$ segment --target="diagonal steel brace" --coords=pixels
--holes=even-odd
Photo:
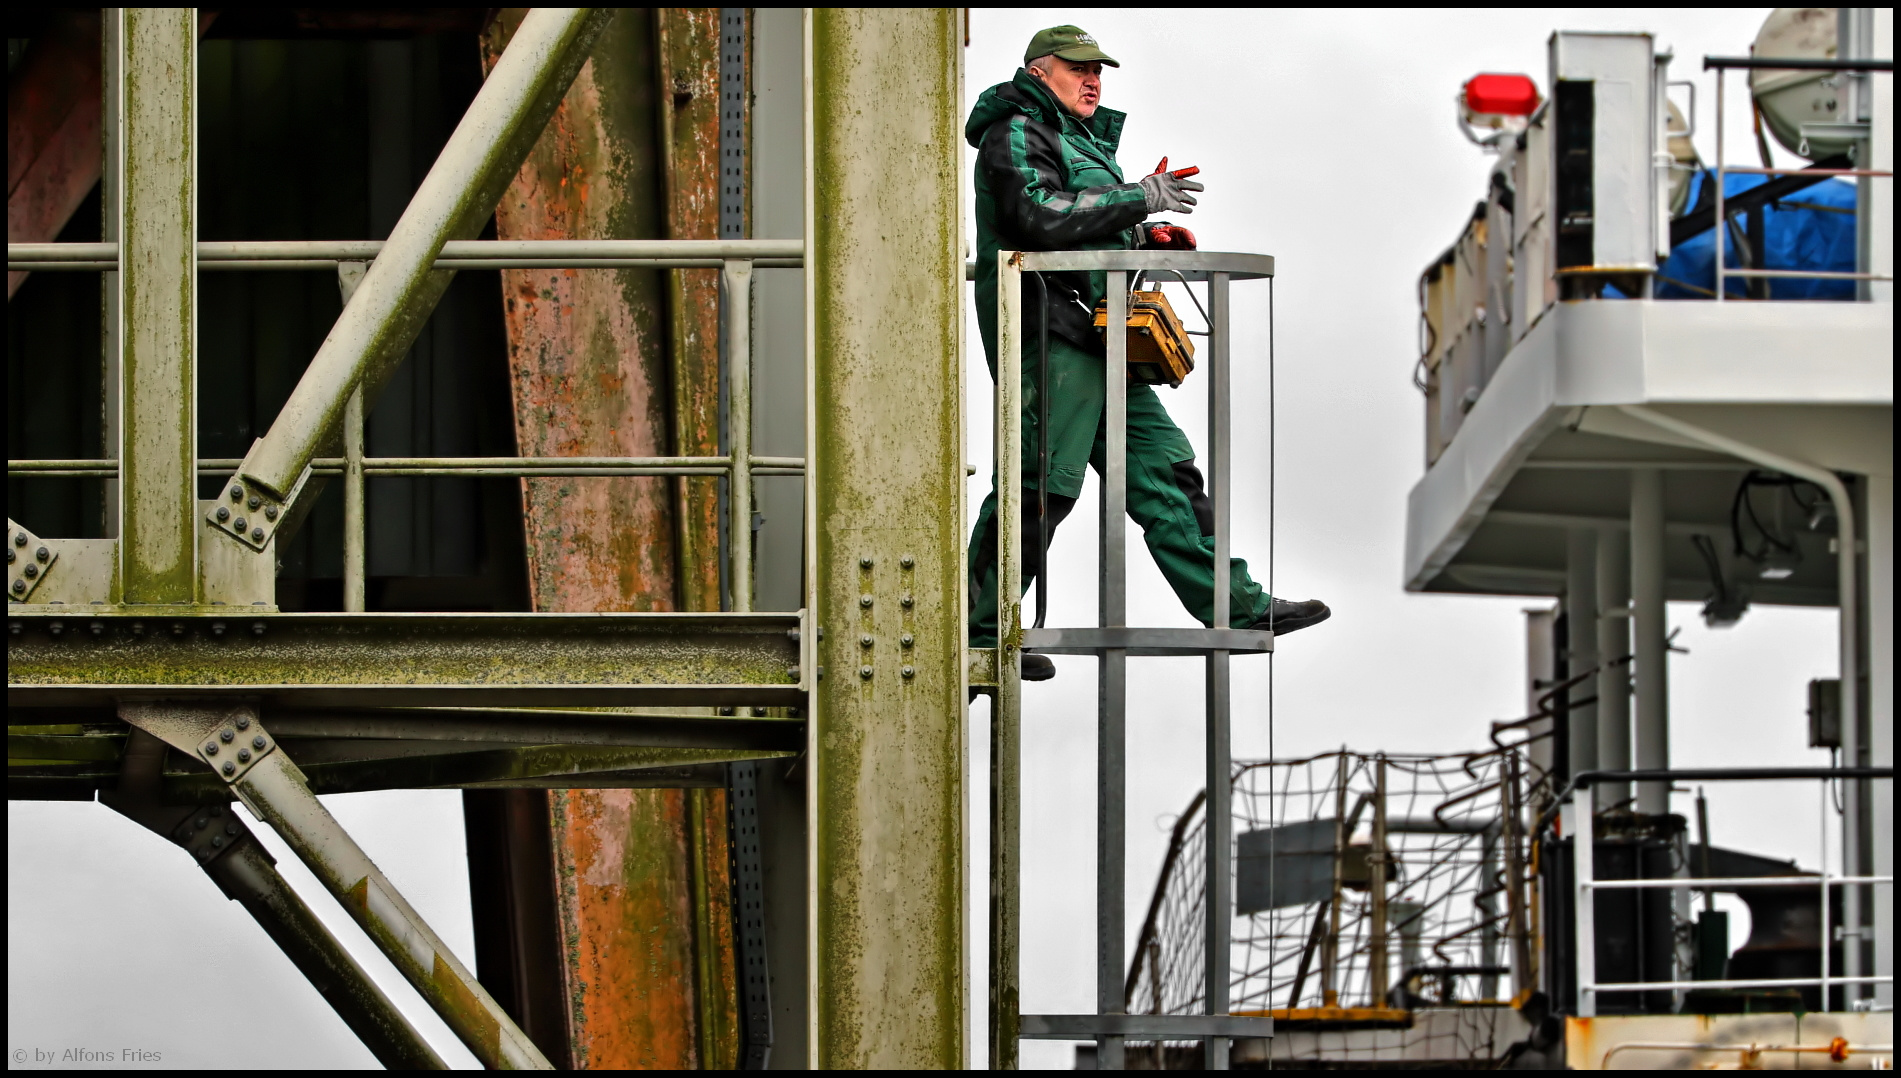
[[[379,1061],[388,1069],[448,1069],[446,1064],[276,870],[274,860],[229,804],[180,805],[166,803],[161,794],[163,765],[168,746],[143,730],[133,729],[127,744],[116,789],[100,792],[101,803],[184,848],[220,889],[250,914]]]
[[[432,268],[445,241],[475,237],[550,119],[614,10],[584,9],[532,9],[518,29],[265,436],[255,443],[207,519],[221,532],[262,553],[279,528],[295,519],[290,507],[303,495],[318,448],[337,437],[351,393],[361,386],[365,404],[371,404],[420,331],[453,277],[453,271]]]
[[[553,1069],[543,1054],[401,895],[308,788],[302,774],[261,724],[255,707],[247,704],[162,702],[123,702],[118,709],[123,720],[209,765],[251,811],[274,828],[485,1067],[497,1069]]]

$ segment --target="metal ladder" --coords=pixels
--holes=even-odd
[[[1230,579],[1230,283],[1241,280],[1269,280],[1270,296],[1275,260],[1256,254],[1116,250],[1069,252],[1000,252],[995,446],[997,477],[998,684],[992,717],[991,1062],[995,1068],[1015,1068],[1018,1038],[1096,1040],[1098,1068],[1123,1069],[1125,1040],[1201,1040],[1206,1068],[1226,1069],[1231,1037],[1272,1037],[1272,1018],[1228,1015],[1232,902],[1230,780],[1230,656],[1272,652],[1271,632],[1230,629],[1230,588],[1214,587],[1212,629],[1145,628],[1127,626],[1126,431],[1126,332],[1130,273],[1207,283],[1209,409],[1208,484],[1214,510],[1215,582]],[[1022,274],[1053,271],[1105,271],[1107,282],[1105,457],[1101,488],[1099,624],[1095,627],[1041,628],[1024,626],[1020,562]],[[1129,1015],[1125,1011],[1125,866],[1127,660],[1132,656],[1204,656],[1206,664],[1207,879],[1203,1015]],[[1097,1014],[1059,1015],[1019,1014],[1020,763],[1021,653],[1098,655]]]

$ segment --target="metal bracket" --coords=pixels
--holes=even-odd
[[[275,739],[262,728],[255,706],[248,704],[217,704],[187,708],[165,701],[120,704],[121,717],[170,745],[205,762],[225,783],[235,783],[278,747]]]
[[[206,733],[197,743],[196,754],[209,765],[228,783],[235,783],[267,755],[276,750],[277,744],[247,708],[232,715],[229,721]]]
[[[202,807],[174,827],[170,836],[176,843],[186,849],[201,866],[231,849],[248,834],[249,830],[230,809],[222,805],[211,805]]]
[[[7,542],[8,586],[7,596],[10,602],[25,602],[44,579],[58,557],[58,551],[9,518]]]
[[[307,465],[291,489],[282,499],[273,495],[259,484],[240,475],[231,477],[220,496],[212,502],[206,518],[215,528],[259,552],[265,551],[277,530],[287,519],[287,508],[296,501],[315,471]]]

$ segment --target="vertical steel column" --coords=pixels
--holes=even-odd
[[[1639,769],[1665,769],[1669,767],[1664,539],[1664,498],[1662,472],[1656,468],[1641,468],[1631,472],[1631,608],[1634,633],[1635,731],[1635,766]],[[1639,783],[1637,809],[1646,814],[1663,814],[1669,810],[1668,782]]]
[[[1370,853],[1369,999],[1367,1005],[1372,1008],[1387,1008],[1387,990],[1390,972],[1388,967],[1387,908],[1388,859],[1387,854],[1387,759],[1382,755],[1375,761],[1375,786],[1373,802],[1373,820]]]
[[[1338,958],[1343,890],[1343,867],[1349,834],[1346,825],[1349,761],[1344,749],[1337,758],[1335,789],[1334,839],[1332,865],[1332,885],[1327,910],[1327,928],[1321,951],[1322,1007],[1338,1008]],[[1298,1001],[1290,1000],[1290,1007]]]
[[[1110,648],[1103,651],[1099,667],[1098,703],[1097,888],[1097,1014],[1120,1014],[1126,1009],[1122,991],[1125,965],[1124,913],[1126,824],[1126,650]],[[1126,499],[1127,273],[1121,270],[1105,273],[1107,293],[1104,440],[1100,532],[1099,624],[1104,627],[1126,626]],[[1124,1038],[1117,1036],[1098,1036],[1098,1069],[1124,1069]]]
[[[101,105],[102,163],[100,185],[102,206],[100,239],[111,244],[121,240],[122,192],[123,9],[107,8],[101,10]],[[121,424],[121,275],[115,268],[101,273],[102,324],[101,329],[101,457],[112,457],[119,451]],[[108,538],[120,537],[120,481],[115,475],[102,481],[102,513],[103,535]]]
[[[751,390],[751,316],[752,262],[744,260],[726,260],[721,275],[720,313],[729,396],[726,452],[732,460],[729,500],[730,609],[743,613],[753,608],[752,538],[753,498],[751,466],[752,445]]]
[[[1232,909],[1230,731],[1230,653],[1216,650],[1206,657],[1207,733],[1205,747],[1206,812],[1204,966],[1206,1014],[1227,1014],[1229,1009],[1230,938],[1229,921]],[[1214,513],[1214,542],[1212,627],[1220,629],[1231,627],[1230,540],[1231,500],[1231,359],[1229,274],[1212,274],[1209,287],[1211,375],[1209,393],[1209,481]],[[1215,1036],[1203,1043],[1206,1069],[1228,1069],[1230,1041]]]
[[[1592,887],[1594,866],[1593,800],[1589,787],[1578,787],[1573,794],[1568,831],[1573,840],[1573,878],[1575,937],[1574,963],[1577,988],[1577,1017],[1594,1017],[1596,1013],[1595,930],[1595,892]]]
[[[1630,597],[1629,547],[1613,532],[1605,531],[1597,536],[1597,589],[1599,674],[1597,680],[1598,768],[1610,770],[1627,770],[1630,766]],[[1606,782],[1596,787],[1600,807],[1628,801],[1630,788],[1628,782]]]
[[[1716,159],[1713,170],[1715,210],[1715,227],[1713,231],[1713,266],[1715,302],[1723,302],[1726,298],[1725,260],[1728,237],[1728,218],[1726,212],[1725,110],[1726,68],[1717,68],[1715,74],[1715,139]]]
[[[997,573],[998,689],[992,701],[990,951],[990,1069],[1017,1069],[1020,995],[1019,991],[1021,679],[1022,582],[1020,561],[1022,476],[1021,443],[1022,396],[1021,315],[1022,278],[1019,254],[999,252],[998,364],[994,442],[997,500],[998,558]]]
[[[811,1031],[807,1063],[816,1068],[958,1068],[966,1065],[966,656],[964,540],[961,133],[963,19],[954,9],[820,9],[806,13],[806,254],[808,450],[808,609],[824,636],[811,641],[808,798]],[[893,169],[904,177],[902,197],[893,197]]]
[[[1566,592],[1563,607],[1567,620],[1567,645],[1570,677],[1579,677],[1596,667],[1601,657],[1598,649],[1597,532],[1588,528],[1573,528],[1567,534]],[[1583,705],[1573,704],[1568,713],[1568,746],[1570,774],[1560,777],[1566,779],[1580,771],[1593,770],[1598,767],[1598,707],[1594,701]],[[1594,697],[1594,680],[1580,683],[1571,690],[1577,697]]]
[[[1507,772],[1502,789],[1501,838],[1504,846],[1505,884],[1507,891],[1507,936],[1511,946],[1512,998],[1515,1003],[1534,987],[1532,956],[1525,877],[1525,844],[1522,838],[1525,823],[1521,818],[1523,796],[1518,755],[1511,754],[1506,757]]]
[[[366,549],[366,482],[363,463],[365,422],[363,388],[360,384],[351,393],[346,403],[342,434],[345,465],[343,480],[344,513],[343,603],[345,612],[366,611],[367,556]],[[338,279],[343,303],[347,305],[367,270],[367,264],[360,262],[339,262]]]
[[[118,279],[121,423],[117,456],[121,463],[119,559],[123,601],[130,604],[190,604],[196,601],[195,349],[196,337],[196,9],[120,8],[121,119],[117,161],[121,255]]]

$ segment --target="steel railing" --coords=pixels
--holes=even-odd
[[[1827,819],[1832,810],[1827,783],[1840,779],[1893,780],[1893,768],[1783,768],[1581,772],[1554,805],[1562,812],[1561,831],[1573,839],[1573,895],[1578,1017],[1595,1017],[1600,993],[1768,988],[1819,988],[1822,1009],[1827,1010],[1830,989],[1837,986],[1893,983],[1893,975],[1839,975],[1830,969],[1830,893],[1837,886],[1892,885],[1893,876],[1835,874],[1828,871]],[[1753,781],[1817,779],[1823,783],[1821,871],[1814,875],[1739,878],[1727,877],[1601,880],[1595,879],[1593,785],[1601,781]],[[1647,982],[1598,982],[1596,970],[1596,912],[1592,892],[1615,890],[1713,890],[1741,887],[1813,887],[1820,893],[1819,976],[1804,978],[1757,978]]]
[[[751,610],[752,478],[805,475],[804,458],[752,454],[750,363],[737,357],[749,357],[752,270],[803,267],[802,240],[491,240],[446,242],[432,265],[445,270],[556,268],[589,269],[720,269],[720,339],[729,358],[725,453],[711,456],[627,457],[369,457],[362,454],[365,413],[358,389],[345,412],[343,436],[346,456],[312,459],[311,475],[344,478],[345,523],[344,584],[346,610],[363,610],[367,577],[365,483],[368,478],[415,477],[507,478],[701,476],[729,479],[727,546],[731,610]],[[328,271],[338,273],[347,298],[363,269],[383,252],[385,241],[298,241],[199,242],[196,247],[200,271]],[[101,272],[118,269],[118,243],[8,243],[8,270]],[[117,478],[120,464],[114,459],[9,459],[8,478]],[[233,476],[243,463],[240,459],[206,458],[196,462],[199,476]]]
[[[1868,169],[1786,168],[1728,165],[1725,160],[1725,88],[1728,71],[1741,69],[1808,70],[1892,75],[1892,60],[1832,60],[1758,57],[1705,57],[1703,69],[1716,71],[1716,130],[1714,263],[1714,301],[1726,300],[1726,278],[1763,279],[1809,279],[1893,282],[1892,274],[1811,270],[1773,269],[1758,267],[1725,268],[1727,229],[1725,177],[1730,173],[1775,176],[1860,177],[1892,180],[1893,171]],[[1764,257],[1762,252],[1755,252],[1758,260]]]
[[[999,687],[993,712],[992,1065],[1013,1068],[1019,1038],[1095,1038],[1102,1069],[1121,1069],[1126,1039],[1203,1039],[1208,1069],[1227,1069],[1230,1037],[1272,1037],[1272,1018],[1229,1013],[1231,899],[1229,675],[1230,656],[1271,652],[1271,632],[1230,628],[1231,391],[1230,283],[1266,279],[1269,317],[1266,365],[1272,371],[1272,258],[1266,255],[1158,250],[1108,251],[1000,252],[995,411],[996,572]],[[1206,662],[1206,775],[1209,792],[1204,1015],[1125,1015],[1126,960],[1124,927],[1127,659],[1144,655],[1200,655]],[[1207,321],[1205,379],[1208,385],[1208,491],[1213,513],[1213,597],[1210,629],[1147,628],[1127,625],[1126,335],[1132,284],[1146,276],[1149,280],[1207,284],[1207,305],[1189,293]],[[1096,1012],[1088,1015],[1024,1015],[1017,1012],[1017,916],[1020,738],[1020,654],[1024,652],[1098,655]],[[1021,578],[1023,468],[1024,359],[1038,354],[1038,341],[1025,339],[1025,301],[1042,302],[1041,292],[1024,293],[1024,276],[1067,271],[1102,272],[1106,287],[1105,369],[1098,626],[1049,629],[1023,618]],[[1047,579],[1047,551],[1040,560],[1040,579]]]

